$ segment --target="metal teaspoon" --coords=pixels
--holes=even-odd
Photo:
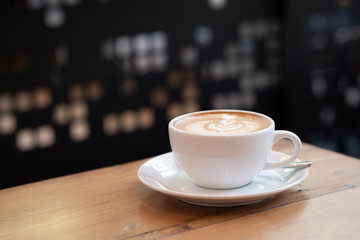
[[[290,165],[286,166],[281,167],[283,168],[296,168],[300,169],[302,168],[311,167],[312,163],[311,161],[303,161],[301,162],[294,162],[290,163]]]

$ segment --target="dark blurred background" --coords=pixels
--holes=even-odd
[[[153,156],[170,151],[167,132],[167,121],[180,114],[198,110],[225,108],[259,111],[272,117],[277,123],[276,128],[295,131],[303,141],[360,158],[360,2],[352,0],[287,1],[271,0],[87,0],[39,0],[17,1],[0,1],[0,188],[6,187]]]

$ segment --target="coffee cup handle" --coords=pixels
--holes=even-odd
[[[289,131],[280,130],[276,130],[274,134],[274,138],[273,143],[274,144],[281,139],[287,139],[291,140],[294,145],[294,150],[291,156],[288,158],[284,160],[276,161],[267,161],[263,169],[266,170],[266,169],[270,169],[279,168],[288,165],[292,162],[295,161],[300,154],[302,150],[302,146],[301,141],[297,135]]]

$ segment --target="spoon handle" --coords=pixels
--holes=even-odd
[[[300,162],[294,162],[290,163],[290,165],[282,167],[283,168],[300,168],[300,169],[302,168],[311,167],[312,163],[311,161],[304,161]]]

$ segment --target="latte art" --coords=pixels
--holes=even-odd
[[[264,129],[270,125],[267,120],[257,115],[248,113],[217,112],[215,113],[204,113],[191,115],[180,119],[175,122],[174,126],[181,130],[188,132],[201,134],[214,135],[234,135],[255,132]]]

